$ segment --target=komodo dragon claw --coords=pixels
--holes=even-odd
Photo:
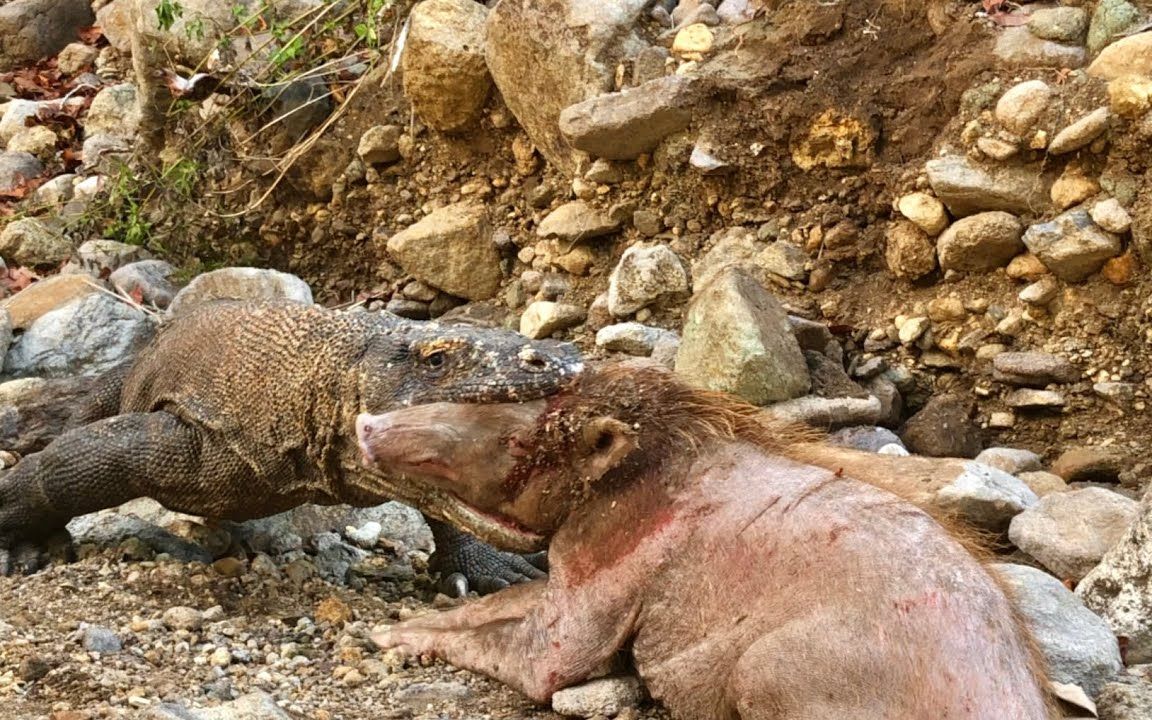
[[[482,595],[491,593],[512,585],[546,577],[546,553],[536,553],[524,556],[498,550],[461,531],[437,521],[430,521],[437,549],[431,560],[431,569],[441,577],[436,589],[451,597],[465,597],[471,589]]]

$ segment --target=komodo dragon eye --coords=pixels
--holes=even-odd
[[[427,354],[423,358],[424,362],[432,371],[437,371],[443,368],[447,362],[446,352],[443,350],[436,350]]]

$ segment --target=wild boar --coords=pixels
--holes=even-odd
[[[1039,720],[1057,717],[1048,695],[1043,663],[1006,593],[962,543],[925,511],[880,487],[786,457],[788,448],[813,441],[806,432],[765,419],[760,410],[724,395],[696,390],[654,369],[615,367],[588,373],[575,387],[546,401],[517,405],[425,405],[357,419],[364,461],[387,473],[401,473],[414,485],[407,499],[494,544],[523,551],[549,544],[551,577],[497,593],[450,611],[411,619],[374,636],[380,647],[433,656],[501,680],[541,703],[559,689],[583,681],[620,650],[630,648],[636,669],[652,696],[679,718]]]

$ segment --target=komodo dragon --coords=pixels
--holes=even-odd
[[[0,573],[30,572],[42,565],[45,543],[74,517],[147,495],[173,511],[239,521],[271,515],[307,503],[371,506],[396,496],[396,479],[362,468],[354,422],[360,412],[375,413],[430,401],[511,402],[538,399],[559,390],[582,371],[581,357],[572,345],[528,339],[508,331],[415,322],[385,313],[335,311],[288,302],[258,303],[218,301],[166,322],[135,360],[107,373],[95,386],[88,405],[77,412],[80,424],[25,458],[0,479]],[[501,553],[445,525],[433,522],[437,565],[453,591],[466,592],[469,583],[483,592],[543,574],[520,556]]]

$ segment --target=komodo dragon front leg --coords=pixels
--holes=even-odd
[[[204,445],[212,441],[168,412],[119,414],[64,433],[43,450],[28,456],[0,479],[0,574],[34,571],[43,562],[42,542],[60,533],[71,518],[117,505],[147,495],[169,508],[202,514],[209,509],[225,516],[229,510],[226,499],[238,495],[231,487],[240,487],[252,472],[239,457],[220,446],[204,453]],[[205,490],[215,487],[222,492],[205,496]],[[226,501],[213,509],[215,499]]]

